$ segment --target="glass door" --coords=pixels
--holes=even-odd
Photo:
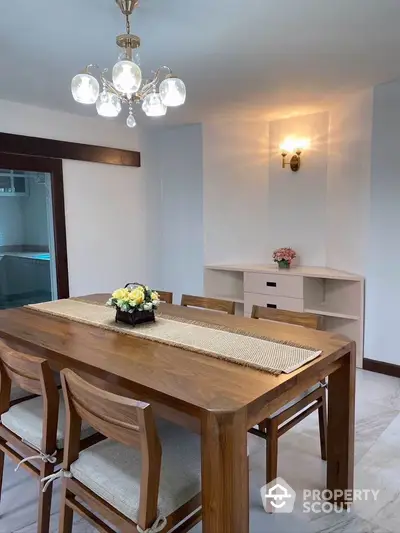
[[[52,201],[52,181],[50,172],[31,171],[0,168],[0,309],[8,308],[57,299],[58,295],[57,286],[56,252],[54,234],[54,225]]]

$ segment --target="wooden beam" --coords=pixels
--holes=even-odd
[[[125,166],[137,167],[141,167],[140,152],[71,142],[5,133],[0,133],[0,152],[14,154],[52,158],[59,159],[67,159]]]

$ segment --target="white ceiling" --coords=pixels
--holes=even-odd
[[[147,75],[158,66],[167,64],[187,83],[188,95],[185,107],[170,111],[169,120],[177,123],[202,120],[209,112],[239,113],[245,109],[256,114],[316,107],[342,94],[400,77],[400,0],[142,0],[132,19],[132,31],[142,38],[141,58],[142,68]],[[74,102],[70,92],[70,79],[88,63],[97,63],[102,67],[112,67],[117,58],[116,35],[124,32],[124,20],[113,0],[11,0],[3,6],[0,21],[0,98],[81,114],[96,114],[94,107],[87,108]]]

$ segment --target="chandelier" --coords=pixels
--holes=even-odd
[[[82,104],[95,104],[98,115],[109,118],[118,116],[124,103],[128,106],[127,126],[131,128],[135,127],[136,121],[133,112],[133,104],[140,104],[145,114],[150,117],[157,117],[165,115],[168,107],[176,107],[182,105],[186,98],[186,87],[182,80],[174,76],[170,68],[165,66],[159,68],[153,75],[152,80],[143,80],[137,57],[137,50],[140,46],[140,38],[130,33],[130,17],[133,11],[137,7],[139,0],[115,0],[126,20],[126,33],[117,36],[116,41],[122,52],[112,70],[112,83],[104,76],[108,69],[101,70],[99,76],[100,81],[92,74],[92,69],[100,69],[97,65],[91,64],[87,66],[82,73],[78,74],[72,79],[71,86],[72,95],[75,101]],[[102,87],[100,92],[100,83]]]

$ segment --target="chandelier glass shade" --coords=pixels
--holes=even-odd
[[[164,105],[170,107],[176,107],[184,104],[186,97],[186,88],[184,84],[180,79],[174,77],[170,77],[163,80],[160,84],[159,90],[161,99]]]
[[[133,104],[140,104],[145,114],[150,117],[159,117],[165,115],[168,107],[176,107],[184,104],[186,97],[186,88],[184,82],[173,75],[171,69],[165,66],[159,68],[150,80],[143,80],[141,68],[137,63],[135,50],[140,47],[140,38],[130,33],[130,22],[129,18],[138,3],[138,0],[115,0],[126,19],[126,33],[121,35],[117,36],[117,44],[123,50],[123,54],[112,69],[112,82],[104,76],[108,69],[101,71],[99,76],[100,83],[93,73],[92,69],[98,69],[97,65],[88,65],[83,72],[73,77],[71,84],[72,97],[79,103],[86,104],[95,104],[99,115],[108,118],[116,117],[120,114],[123,104],[128,104],[129,112],[126,122],[127,126],[131,128],[135,127],[136,121],[133,112]]]
[[[71,83],[71,89],[73,97],[77,102],[84,104],[94,104],[98,98],[100,90],[99,89],[99,83],[96,78],[87,72],[75,75]]]
[[[142,74],[140,68],[133,61],[125,59],[118,62],[113,66],[112,76],[114,87],[123,94],[132,95],[138,91],[142,82]]]
[[[96,104],[96,108],[99,115],[108,118],[113,118],[119,115],[122,108],[121,103],[117,96],[110,92],[103,90],[97,99]]]
[[[154,92],[145,97],[142,107],[143,110],[148,117],[156,117],[163,116],[167,113],[167,108],[164,104],[159,94]]]

